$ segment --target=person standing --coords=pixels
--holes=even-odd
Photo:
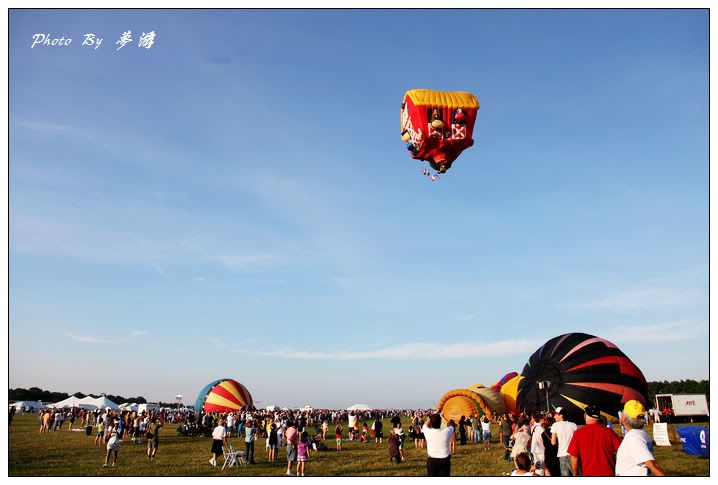
[[[213,429],[212,434],[213,441],[212,443],[211,452],[213,456],[209,461],[212,466],[217,466],[217,458],[221,455],[223,455],[223,446],[227,440],[227,434],[226,429],[223,425],[222,420],[219,420],[217,426]]]
[[[574,433],[568,448],[573,476],[579,476],[579,460],[581,476],[614,476],[616,460],[615,455],[621,443],[620,439],[613,430],[601,425],[600,420],[601,413],[599,406],[590,403],[584,410],[586,425]]]
[[[391,430],[398,438],[398,449],[401,461],[405,460],[403,449],[403,445],[405,438],[404,432],[403,431],[401,422],[400,421],[396,423],[396,427]]]
[[[343,428],[340,420],[335,428],[336,449],[339,451],[342,449],[342,438]]]
[[[475,414],[471,420],[471,424],[473,439],[473,443],[476,444],[480,443],[482,436],[482,432],[478,430],[480,427],[480,423],[478,414]],[[510,436],[510,431],[509,434]]]
[[[542,418],[541,423],[544,430],[541,436],[543,442],[545,459],[544,464],[544,476],[561,476],[559,461],[557,455],[558,446],[551,443],[551,434],[550,430],[554,421],[552,417],[547,415]]]
[[[657,463],[654,456],[650,437],[644,429],[646,423],[645,418],[645,410],[642,404],[635,400],[630,400],[625,404],[621,419],[621,423],[626,430],[624,438],[619,447],[616,455],[615,476],[665,476],[665,472]]]
[[[465,416],[462,415],[460,419],[458,424],[458,428],[460,440],[460,445],[466,445],[467,439],[466,420]]]
[[[305,467],[308,460],[311,446],[311,441],[307,431],[303,431],[297,445],[297,476],[304,476]]]
[[[271,463],[275,463],[276,459],[278,445],[277,428],[274,422],[270,423],[270,428],[267,439],[269,446],[269,453],[268,458]]]
[[[400,449],[400,437],[396,433],[397,428],[391,429],[391,433],[388,439],[389,449],[389,454],[390,462],[394,464],[399,464],[402,460]]]
[[[95,445],[98,446],[102,443],[104,442],[104,428],[105,430],[103,419],[99,418],[97,426],[98,430],[97,435],[95,441]]]
[[[357,417],[356,417],[353,413],[353,412],[348,414],[348,425],[349,435],[348,439],[349,441],[353,441],[355,437],[355,432],[354,434],[355,426],[357,421]]]
[[[292,474],[291,470],[293,463],[297,461],[297,455],[298,433],[297,429],[292,421],[288,421],[287,427],[285,435],[286,443],[286,448],[288,465],[286,475],[291,476]]]
[[[511,421],[508,415],[504,413],[499,419],[499,428],[500,440],[504,447],[504,457],[507,461],[510,457],[510,453],[511,451],[509,445],[512,433]],[[474,441],[478,443],[478,438]]]
[[[543,470],[545,461],[545,449],[542,437],[544,430],[544,428],[541,423],[542,417],[540,413],[535,413],[532,418],[531,437],[531,443],[530,448],[532,461],[537,470]]]
[[[565,412],[563,407],[557,407],[554,412],[554,417],[556,421],[551,427],[551,444],[557,446],[557,456],[559,463],[561,476],[572,476],[572,472],[570,462],[570,456],[568,453],[568,447],[571,441],[573,435],[577,428],[575,423],[565,420],[564,415]]]
[[[147,453],[148,457],[151,461],[155,460],[155,455],[158,447],[159,437],[159,433],[162,423],[158,421],[156,416],[153,416],[150,421],[150,425],[147,429],[146,438],[147,436],[147,446],[148,444]]]
[[[256,436],[256,429],[254,425],[253,421],[249,420],[246,424],[245,431],[245,443],[247,460],[249,464],[255,464],[254,457],[254,448]]]
[[[113,455],[113,459],[112,466],[115,467],[120,447],[120,438],[118,424],[119,424],[116,419],[113,424],[108,427],[106,434],[106,451],[107,449],[105,461],[102,467],[107,467],[111,454]]]
[[[447,423],[442,413],[436,414],[436,413],[429,416],[422,428],[422,432],[426,442],[427,456],[427,476],[442,476],[446,477],[450,476],[451,462],[450,444],[454,434],[454,428],[449,425],[443,429],[441,429],[442,422]]]
[[[485,414],[481,419],[482,436],[485,450],[489,450],[490,448],[491,433],[490,426],[490,420]]]
[[[377,416],[373,425],[375,436],[375,442],[378,443],[383,443],[383,424],[379,417],[380,416]]]

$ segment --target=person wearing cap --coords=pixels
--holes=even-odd
[[[568,447],[574,433],[578,429],[575,423],[565,420],[565,411],[563,407],[557,407],[554,412],[554,417],[557,421],[551,425],[551,441],[552,445],[557,446],[557,455],[559,462],[561,476],[572,476],[570,461],[570,456],[568,453]]]
[[[665,472],[656,462],[652,449],[651,439],[644,429],[645,423],[645,408],[639,401],[631,400],[625,403],[621,418],[621,423],[626,429],[623,441],[617,450],[615,472],[615,476],[665,476]]]
[[[593,403],[584,408],[585,427],[578,429],[573,435],[567,451],[570,456],[571,469],[574,476],[579,476],[579,459],[581,464],[581,476],[614,476],[616,460],[615,455],[621,443],[620,439],[613,430],[601,425],[600,420],[601,412],[599,407]]]

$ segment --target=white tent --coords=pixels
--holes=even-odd
[[[365,404],[355,404],[347,408],[347,411],[370,411],[372,408]]]
[[[82,400],[74,396],[71,396],[66,399],[53,404],[49,404],[48,407],[53,408],[77,407],[81,404],[83,404]]]
[[[109,408],[116,411],[120,410],[119,406],[104,396],[92,400],[92,404],[97,405],[97,408],[104,409]]]
[[[96,402],[96,398],[90,397],[92,396],[87,396],[79,400],[78,406],[79,408],[93,411],[97,409],[99,407]]]
[[[278,411],[280,410],[279,406],[275,405],[270,405],[266,407],[267,412],[268,411]]]
[[[134,411],[138,411],[138,404],[136,403],[124,403],[119,405],[119,408],[124,411],[128,411],[132,412]]]
[[[18,411],[30,410],[33,411],[38,409],[42,409],[46,406],[41,403],[34,401],[20,401],[10,405],[10,407],[14,407]]]

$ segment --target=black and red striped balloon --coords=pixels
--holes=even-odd
[[[647,405],[647,384],[643,373],[617,346],[605,339],[582,333],[568,333],[551,339],[538,349],[529,359],[521,374],[523,378],[519,383],[516,401],[518,411],[530,413],[547,409],[547,403],[551,410],[561,406],[566,411],[565,418],[576,423],[584,423],[583,410],[587,404],[597,404],[608,420],[617,421],[618,412],[628,400],[635,399]]]

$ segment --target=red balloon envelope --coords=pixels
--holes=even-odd
[[[200,393],[195,403],[195,409],[198,414],[202,410],[209,413],[214,412],[229,412],[252,408],[253,406],[253,400],[251,395],[247,389],[240,383],[232,379],[225,378],[213,381],[204,387]]]

